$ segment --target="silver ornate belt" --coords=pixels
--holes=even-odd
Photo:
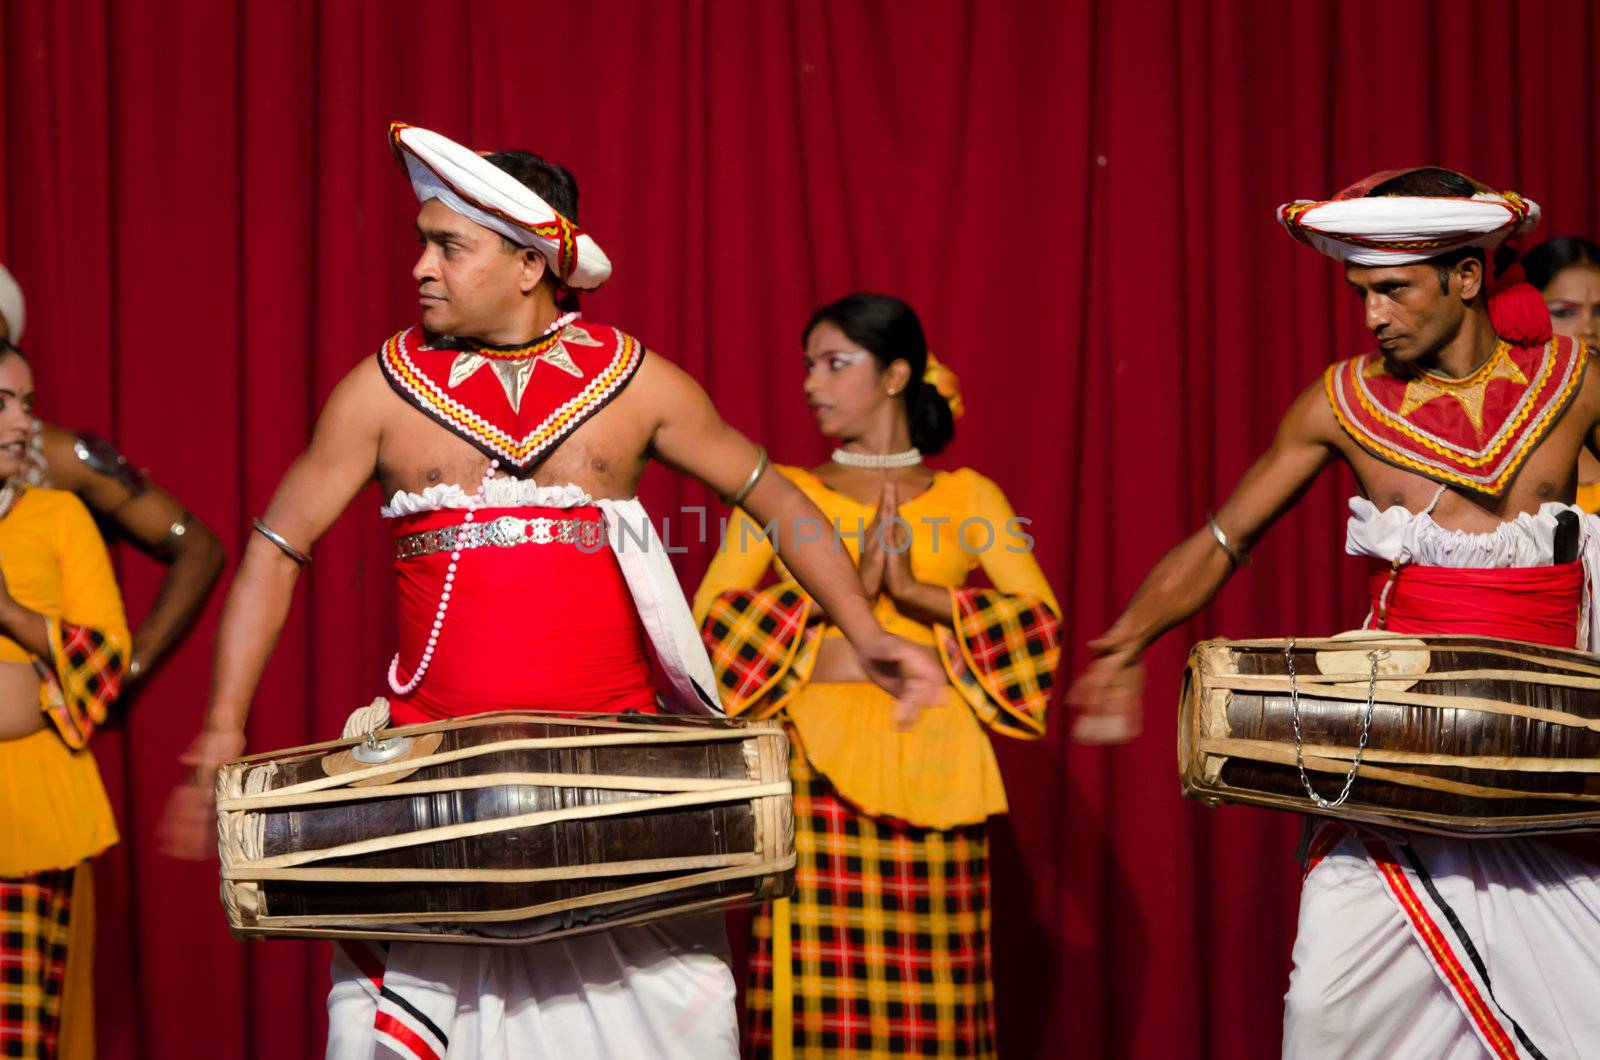
[[[573,544],[585,548],[598,548],[604,540],[604,523],[599,520],[574,518],[554,519],[543,517],[528,518],[501,516],[488,521],[467,523],[407,535],[395,540],[396,559],[405,559],[434,553],[473,549],[492,546],[509,547],[525,544]]]

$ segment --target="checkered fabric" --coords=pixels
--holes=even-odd
[[[75,750],[84,748],[98,725],[104,722],[111,706],[119,694],[129,658],[129,646],[95,628],[76,625],[54,618],[47,623],[53,658],[49,667],[41,662],[35,664],[42,678],[41,705],[67,745]]]
[[[984,723],[1006,735],[1029,739],[1042,737],[1056,670],[1060,663],[1061,619],[1041,598],[1020,594],[1008,594],[982,587],[952,590],[952,633],[940,630],[942,654],[952,679]]]
[[[791,687],[803,680],[795,676],[797,658],[803,651],[814,650],[818,627],[807,628],[812,609],[810,601],[796,583],[784,582],[762,590],[737,590],[724,593],[713,602],[702,625],[702,636],[708,651],[725,711],[731,716],[746,714],[752,717],[768,716],[779,708]]]
[[[991,1057],[995,1055],[987,826],[979,824],[945,831],[922,829],[860,815],[796,754],[792,767],[798,863],[791,912],[793,1055],[798,1060],[829,1057]],[[748,992],[747,1046],[754,1057],[773,1056],[773,922],[770,904],[754,920]]]
[[[0,878],[0,1056],[8,1058],[53,1058],[57,1050],[72,903],[73,868],[38,873],[19,878]]]

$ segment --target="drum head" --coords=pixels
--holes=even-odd
[[[412,736],[409,748],[383,765],[391,766],[432,755],[438,749],[443,739],[443,732],[431,732]],[[321,764],[326,776],[338,776],[369,768],[373,765],[356,759],[353,754],[355,747],[346,749],[324,756]],[[381,776],[351,782],[350,787],[384,785],[401,780],[415,772],[418,767],[394,770]]]
[[[1378,661],[1376,688],[1387,691],[1406,691],[1413,687],[1430,668],[1431,654],[1426,643],[1413,637],[1379,630],[1353,630],[1337,634],[1331,639],[1363,642],[1361,647],[1348,650],[1326,649],[1317,651],[1315,656],[1318,669],[1323,675],[1332,676],[1348,674],[1351,680],[1336,682],[1343,686],[1366,688],[1369,682],[1371,671],[1370,653],[1380,647],[1390,653]]]

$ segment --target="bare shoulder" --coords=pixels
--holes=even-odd
[[[1587,427],[1593,427],[1600,419],[1600,350],[1592,346],[1586,346],[1582,363],[1583,375],[1573,406],[1582,411]]]
[[[658,424],[705,414],[712,411],[711,401],[703,388],[693,376],[665,357],[647,349],[634,378],[628,388],[644,408],[648,409]]]
[[[379,364],[378,357],[374,355],[362,358],[356,365],[351,368],[336,386],[334,393],[354,393],[374,398],[391,394],[392,390]]]
[[[672,394],[679,397],[691,393],[703,393],[702,389],[692,376],[669,359],[651,350],[645,349],[634,383],[643,384],[641,389],[652,394],[659,392]]]
[[[1343,434],[1328,397],[1324,374],[1319,376],[1297,394],[1280,423],[1278,435],[1280,441],[1295,443],[1336,444]]]
[[[388,415],[401,403],[383,375],[375,357],[365,357],[350,370],[331,391],[322,409],[316,430],[317,438],[333,437],[347,439],[353,436],[364,436],[376,439]]]
[[[392,399],[397,397],[383,373],[375,356],[364,358],[351,368],[330,393],[326,406],[331,409],[336,404],[349,407],[352,412],[368,411],[374,415],[379,415]]]

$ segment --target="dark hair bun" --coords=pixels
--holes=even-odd
[[[949,403],[933,384],[919,379],[908,398],[908,423],[912,444],[925,455],[937,454],[949,444],[954,435],[954,418]]]

